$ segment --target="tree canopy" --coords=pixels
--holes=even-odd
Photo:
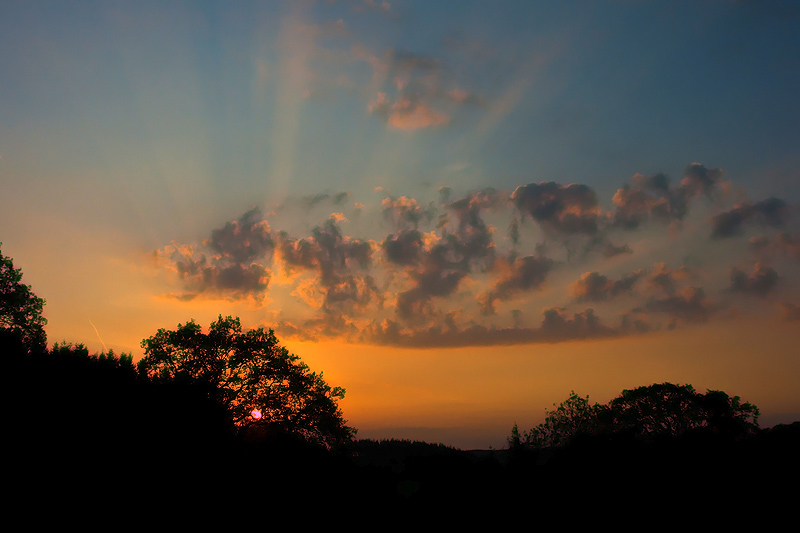
[[[706,431],[730,437],[736,437],[757,431],[758,408],[750,403],[742,403],[739,396],[730,397],[723,391],[709,390],[704,394],[696,392],[691,385],[677,385],[667,382],[624,391],[606,405],[590,404],[588,397],[580,397],[573,391],[569,397],[552,411],[548,410],[544,422],[521,434],[515,423],[508,441],[511,448],[543,448],[567,445],[580,435],[624,435],[643,440],[667,437],[677,437],[692,431]]]
[[[174,330],[161,329],[153,336],[141,342],[145,355],[138,363],[139,372],[154,380],[187,380],[205,386],[214,399],[226,408],[234,424],[240,428],[255,426],[270,428],[299,435],[310,441],[330,447],[351,440],[356,430],[347,427],[337,403],[345,395],[344,388],[327,386],[322,374],[313,372],[296,356],[280,345],[272,330],[258,328],[243,332],[239,319],[219,316],[206,333],[192,320]]]
[[[28,352],[43,352],[47,347],[47,340],[44,327],[48,321],[42,316],[45,300],[36,296],[32,291],[30,286],[22,283],[22,272],[20,268],[14,268],[12,259],[4,256],[0,249],[0,328],[20,337]]]

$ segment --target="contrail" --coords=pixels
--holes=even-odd
[[[89,320],[90,324],[91,324],[95,331],[97,335],[97,336],[104,348],[104,351],[108,351],[106,346],[101,337],[96,327],[92,322],[90,318]]]

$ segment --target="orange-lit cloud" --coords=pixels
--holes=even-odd
[[[799,290],[794,280],[777,274],[782,269],[760,260],[749,272],[715,260],[676,265],[675,260],[651,262],[659,251],[618,241],[620,235],[678,231],[678,237],[698,248],[726,245],[726,254],[740,264],[754,253],[775,261],[794,260],[797,239],[790,233],[762,234],[746,242],[711,237],[719,219],[700,214],[694,218],[702,230],[681,234],[681,227],[646,224],[650,219],[683,220],[696,198],[717,192],[723,172],[693,163],[676,189],[661,173],[649,178],[638,173],[627,188],[619,189],[605,205],[589,185],[542,182],[517,187],[513,193],[486,188],[456,196],[451,187],[439,187],[437,203],[407,196],[385,196],[378,204],[355,201],[351,192],[323,192],[285,201],[271,216],[292,220],[297,214],[328,213],[321,223],[298,235],[273,228],[257,208],[211,231],[210,237],[189,245],[172,243],[154,253],[159,263],[183,285],[183,292],[174,293],[175,299],[224,298],[232,301],[265,298],[272,282],[290,301],[274,301],[277,327],[287,337],[306,339],[342,339],[352,342],[424,347],[531,343],[638,334],[706,322],[724,315],[722,311],[740,298],[756,295],[760,301],[782,306],[784,316],[794,317],[793,304],[775,300],[779,281],[789,292]],[[791,222],[790,212],[774,202],[753,208],[756,217],[779,216],[783,226]],[[736,212],[705,202],[698,209]],[[509,228],[507,238],[496,227]],[[591,301],[593,308],[576,307]]]

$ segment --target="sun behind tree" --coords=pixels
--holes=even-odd
[[[239,318],[219,316],[218,320],[212,323],[207,334],[192,320],[172,331],[161,329],[153,336],[142,341],[145,357],[139,361],[138,368],[140,373],[155,381],[189,380],[207,388],[214,400],[226,407],[234,424],[241,429],[256,425],[299,435],[310,441],[331,447],[351,441],[356,430],[347,426],[337,402],[345,396],[344,388],[327,386],[321,373],[312,372],[299,358],[280,345],[272,330],[258,328],[243,332]]]

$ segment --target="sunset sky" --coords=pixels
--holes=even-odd
[[[800,419],[800,4],[791,1],[581,2],[378,1],[260,2],[11,2],[0,3],[0,243],[46,306],[48,343],[64,341],[141,356],[140,340],[193,318],[205,327],[220,314],[240,316],[244,327],[266,326],[331,384],[348,389],[341,406],[360,437],[421,439],[467,448],[502,447],[514,422],[529,429],[572,390],[603,404],[627,388],[667,381],[729,392],[760,406],[762,427]]]

